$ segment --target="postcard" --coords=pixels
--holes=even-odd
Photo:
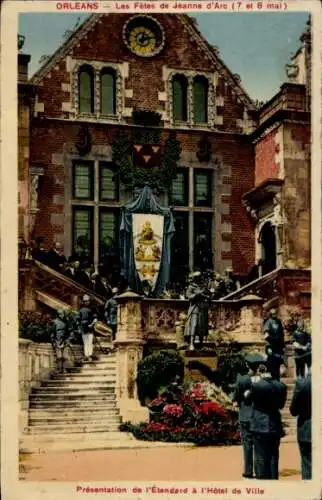
[[[321,488],[321,278],[321,16],[320,1],[165,1],[3,1],[1,18],[1,490],[4,500],[100,497],[118,499],[222,498],[319,499]]]

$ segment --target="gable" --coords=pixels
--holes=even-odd
[[[152,16],[145,16],[155,18],[164,29],[165,37],[164,47],[161,53],[152,58],[139,58],[133,55],[125,45],[123,39],[123,25],[134,15],[124,14],[93,14],[87,19],[34,75],[30,81],[39,84],[48,73],[63,59],[68,55],[76,59],[115,62],[126,61],[132,64],[133,68],[137,67],[134,75],[144,69],[147,73],[152,69],[162,65],[175,69],[217,72],[226,84],[230,86],[232,91],[244,105],[248,109],[254,109],[254,104],[243,88],[237,78],[231,72],[220,58],[218,53],[207,41],[199,31],[193,18],[183,14],[156,14]]]

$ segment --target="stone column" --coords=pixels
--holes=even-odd
[[[130,290],[115,298],[118,302],[118,324],[115,343],[116,351],[116,367],[117,371],[116,382],[116,393],[121,416],[124,421],[138,422],[148,420],[148,408],[142,407],[138,399],[136,381],[138,364],[143,355],[143,349],[145,342],[143,334],[142,317],[142,297]]]
[[[239,333],[239,341],[248,343],[253,342],[257,343],[264,342],[263,331],[263,299],[255,295],[247,295],[239,300],[241,309]]]

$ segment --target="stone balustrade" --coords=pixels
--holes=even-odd
[[[20,414],[19,422],[21,433],[26,430],[28,423],[29,395],[33,387],[37,387],[41,381],[49,377],[56,367],[56,362],[54,352],[51,344],[47,343],[36,343],[30,340],[23,339],[19,339],[19,392]],[[82,346],[74,345],[73,350],[76,359],[80,358],[82,354]],[[66,356],[70,364],[74,364],[75,358],[70,352]]]

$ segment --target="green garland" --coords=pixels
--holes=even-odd
[[[120,180],[124,185],[132,187],[148,185],[158,191],[164,191],[170,187],[172,180],[176,178],[177,162],[180,160],[181,150],[180,142],[177,140],[175,131],[171,131],[168,138],[165,142],[161,162],[158,167],[148,168],[138,167],[133,164],[133,144],[137,143],[144,144],[158,144],[161,140],[161,131],[157,129],[142,128],[144,129],[134,129],[132,137],[124,131],[120,131],[115,138],[112,145],[112,158],[114,163],[118,168]]]

